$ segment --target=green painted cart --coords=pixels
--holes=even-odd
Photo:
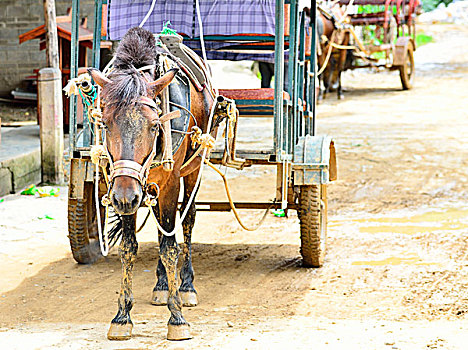
[[[220,90],[220,94],[235,100],[241,119],[238,123],[249,122],[242,117],[270,118],[274,126],[272,143],[268,148],[237,149],[230,162],[226,162],[226,150],[214,150],[209,158],[212,163],[227,164],[242,169],[249,166],[264,165],[276,166],[277,172],[276,199],[272,202],[235,202],[236,209],[269,209],[297,210],[300,223],[301,254],[303,258],[303,265],[309,267],[319,267],[323,264],[325,255],[327,223],[327,184],[337,178],[336,160],[334,143],[331,137],[316,134],[316,84],[314,76],[316,69],[316,1],[310,1],[310,18],[299,8],[297,0],[275,0],[275,35],[254,37],[250,35],[222,36],[205,36],[204,41],[236,41],[237,49],[275,52],[275,76],[274,89]],[[94,166],[90,161],[89,151],[94,137],[85,115],[83,125],[76,124],[77,99],[73,96],[70,101],[70,150],[71,162],[69,192],[69,236],[74,259],[80,263],[90,263],[100,256],[97,229],[94,188]],[[102,15],[102,8],[105,1],[96,0],[95,7],[93,54],[93,67],[99,67]],[[72,46],[71,78],[76,77],[78,72],[78,52],[77,37],[79,0],[73,0]],[[229,202],[206,201],[197,203],[197,210],[228,211],[232,209]],[[98,199],[107,192],[105,183],[99,183]],[[285,47],[289,50],[286,78],[284,73]],[[287,91],[283,91],[284,79],[288,79]],[[187,38],[194,41],[200,38]]]

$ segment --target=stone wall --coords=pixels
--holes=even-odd
[[[43,0],[0,0],[0,95],[9,95],[10,91],[19,86],[21,81],[26,77],[33,74],[33,70],[43,68],[46,62],[45,51],[39,51],[39,40],[32,40],[20,45],[18,37],[19,35],[44,24]],[[94,0],[80,0],[80,17],[88,16],[88,27],[92,28],[94,13]],[[66,14],[67,8],[71,7],[72,0],[56,0],[56,11],[58,16]]]

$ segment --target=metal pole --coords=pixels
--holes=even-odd
[[[274,113],[275,122],[274,127],[274,144],[277,160],[279,162],[282,158],[284,129],[283,120],[283,93],[284,71],[284,0],[276,0],[275,9],[276,7],[275,14],[275,90]]]
[[[317,78],[316,80],[317,69],[316,56],[317,52],[316,48],[317,44],[317,31],[316,33],[317,25],[317,5],[316,0],[311,0],[311,23],[312,27],[311,38],[311,71],[313,72],[311,84],[312,104],[312,121],[311,130],[309,131],[312,136],[316,136],[316,84]]]
[[[70,74],[70,79],[77,78],[78,68],[79,42],[78,40],[79,14],[79,9],[80,5],[79,0],[73,0],[72,5],[72,22],[71,45],[71,51]],[[77,99],[75,95],[70,96],[69,121],[69,149],[71,159],[74,155],[72,154],[75,149],[76,143],[76,111]]]
[[[305,60],[305,13],[301,12],[300,20],[299,41],[299,48],[298,59],[299,63],[298,70],[298,97],[303,104],[305,95],[304,94],[305,86],[304,82]],[[299,136],[305,136],[306,124],[307,119],[304,112],[304,107],[302,104],[299,108],[298,116],[299,120],[299,127],[298,131],[294,140],[294,145],[295,145]],[[307,108],[307,102],[306,105]]]
[[[102,27],[102,6],[103,0],[95,0],[95,6],[94,29],[94,36],[92,52],[92,66],[98,69],[100,68],[100,51]]]
[[[289,56],[288,83],[289,91],[292,101],[292,108],[289,118],[285,118],[286,122],[289,120],[287,127],[287,132],[289,144],[284,146],[288,151],[292,151],[292,144],[296,137],[298,130],[299,121],[298,118],[298,62],[298,15],[299,11],[298,7],[297,0],[290,0],[290,22],[289,45]]]

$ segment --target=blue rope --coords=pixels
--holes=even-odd
[[[89,116],[89,107],[90,107],[95,104],[94,103],[97,97],[97,91],[94,85],[91,85],[92,88],[90,92],[85,95],[84,96],[80,88],[78,88],[81,97],[87,108],[86,116],[88,121],[89,128],[94,137],[94,132],[92,127],[91,126],[90,127],[91,123]],[[91,98],[91,103],[87,100]]]

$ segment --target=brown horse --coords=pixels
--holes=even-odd
[[[326,66],[319,78],[323,86],[323,91],[321,88],[321,97],[325,97],[328,92],[332,91],[336,91],[339,99],[343,98],[343,93],[341,83],[341,74],[345,69],[347,54],[347,50],[339,49],[329,46],[333,44],[344,45],[348,45],[350,37],[349,32],[340,28],[339,21],[344,14],[339,5],[335,4],[332,8],[323,7],[319,7],[319,15],[317,18],[317,29],[320,47],[319,53],[317,57],[318,65],[320,70],[325,63]],[[327,62],[327,55],[329,57]]]
[[[193,200],[182,223],[185,244],[182,253],[184,261],[180,274],[181,284],[177,287],[177,265],[180,249],[173,234],[175,226],[181,176],[184,182],[184,195],[181,211],[185,210],[191,194],[195,189],[202,159],[197,156],[181,170],[181,166],[196,152],[187,131],[179,132],[179,140],[174,149],[172,171],[167,171],[160,165],[149,169],[155,154],[161,153],[163,138],[161,125],[165,118],[161,114],[159,94],[168,86],[172,110],[181,110],[181,117],[171,121],[173,130],[177,119],[181,119],[186,131],[196,124],[205,133],[209,132],[215,134],[216,130],[207,130],[210,110],[214,102],[213,94],[206,87],[201,91],[193,86],[184,74],[176,68],[160,74],[159,55],[155,40],[151,33],[141,28],[131,28],[123,38],[115,54],[114,68],[108,76],[95,69],[89,71],[94,81],[102,87],[103,118],[105,141],[112,164],[110,200],[121,221],[121,240],[119,249],[122,265],[122,278],[117,314],[111,322],[108,338],[114,340],[130,339],[133,325],[129,314],[133,306],[132,283],[132,269],[138,247],[136,236],[136,212],[147,193],[147,184],[154,183],[159,187],[159,197],[153,210],[158,221],[165,234],[159,233],[159,250],[160,256],[157,266],[157,282],[153,290],[152,303],[156,305],[167,305],[171,314],[168,324],[168,340],[190,339],[190,327],[182,314],[182,305],[194,307],[197,303],[197,294],[193,285],[194,275],[191,258],[191,233],[194,225],[196,211]],[[185,103],[187,108],[180,108]]]

